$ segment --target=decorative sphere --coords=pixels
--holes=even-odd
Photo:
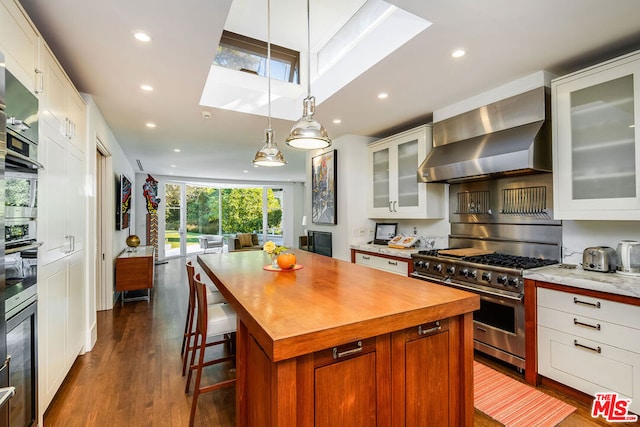
[[[126,240],[126,244],[130,247],[134,248],[140,245],[140,238],[136,235],[129,235]]]

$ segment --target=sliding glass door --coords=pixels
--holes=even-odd
[[[182,233],[182,225],[183,221],[182,216],[182,185],[167,183],[165,186],[165,234],[163,239],[165,246],[164,248],[165,258],[180,256],[181,252],[182,241],[181,237]]]
[[[271,240],[281,245],[283,241],[282,223],[283,215],[283,190],[279,188],[256,187],[248,188],[220,188],[194,185],[183,183],[166,183],[165,188],[165,258],[184,256],[204,251],[200,246],[198,237],[207,234],[223,235],[225,239],[225,246],[223,250],[228,250],[227,240],[239,233],[256,233],[261,245],[265,240]]]

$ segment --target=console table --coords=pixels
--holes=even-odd
[[[153,286],[154,270],[154,257],[155,247],[151,246],[140,246],[134,249],[129,248],[122,251],[116,259],[115,272],[116,291],[123,293],[121,300],[123,306],[125,301],[144,300],[150,300],[150,291]],[[132,291],[140,291],[146,289],[146,295],[130,297],[126,298],[126,293]]]

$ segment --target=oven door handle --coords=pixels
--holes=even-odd
[[[23,251],[32,249],[36,249],[43,245],[43,242],[38,242],[27,245],[9,248],[5,248],[5,254],[10,254]]]
[[[496,297],[509,299],[514,301],[523,302],[523,295],[515,296],[490,291],[460,284],[447,282],[442,282],[449,286],[475,292],[476,293],[494,296]]]
[[[448,282],[444,280],[432,278],[413,272],[415,273],[411,273],[412,276],[420,279],[424,279],[447,286],[448,286],[474,292],[475,293],[489,295],[497,297],[504,298],[520,302],[524,301],[523,300],[523,295],[515,296],[493,292],[486,290],[460,284]]]

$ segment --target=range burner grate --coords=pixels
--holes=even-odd
[[[469,256],[458,258],[459,260],[467,262],[492,266],[516,269],[529,269],[560,263],[557,260],[513,255],[497,253],[493,253],[489,254]],[[439,249],[434,249],[430,250],[420,250],[417,255],[421,255],[434,257],[443,256],[438,254]]]
[[[558,264],[557,260],[512,255],[504,254],[494,253],[492,254],[465,257],[461,259],[464,261],[474,263],[508,268],[525,269],[535,268],[549,265]]]

